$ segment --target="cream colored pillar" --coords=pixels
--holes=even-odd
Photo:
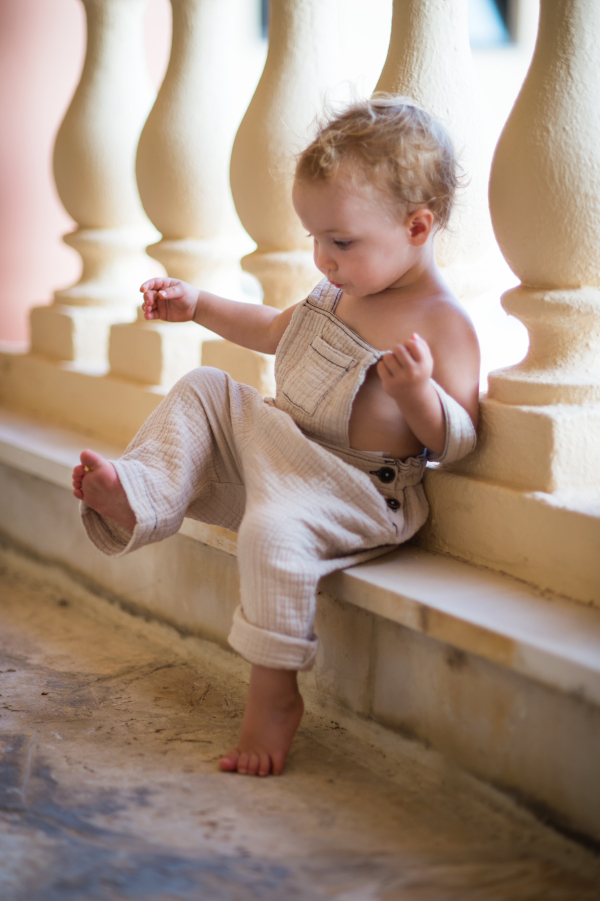
[[[269,48],[263,74],[235,138],[231,160],[231,187],[237,211],[244,226],[257,245],[256,250],[242,258],[242,267],[260,280],[264,293],[264,303],[283,309],[304,298],[321,277],[313,262],[311,241],[306,235],[292,207],[291,192],[296,153],[307,143],[312,123],[322,109],[325,92],[334,85],[337,62],[337,0],[272,0],[270,5]],[[225,369],[235,379],[252,385],[264,394],[274,394],[273,358],[220,341],[208,341],[203,345],[202,363]]]
[[[490,201],[496,237],[506,259],[523,284],[503,295],[503,307],[527,325],[531,348],[522,364],[490,374],[485,416],[494,437],[479,454],[478,469],[506,482],[548,491],[600,486],[600,249],[600,72],[591,37],[600,34],[600,7],[595,0],[542,0],[538,41],[527,78],[498,143],[490,183]]]
[[[413,98],[442,120],[452,136],[464,171],[466,186],[459,193],[449,228],[437,237],[437,260],[453,289],[463,300],[473,297],[489,286],[489,266],[484,256],[491,246],[492,239],[487,200],[487,186],[492,147],[486,117],[478,94],[468,35],[468,0],[394,0],[391,36],[388,55],[375,91],[401,94]]]
[[[239,258],[247,244],[235,213],[229,185],[229,162],[236,124],[229,111],[232,103],[228,93],[229,68],[234,64],[233,48],[236,44],[236,20],[242,16],[244,0],[171,0],[173,15],[173,33],[170,60],[164,80],[140,138],[137,160],[138,185],[144,208],[163,237],[147,251],[164,265],[168,275],[220,294],[237,296],[240,292]],[[170,385],[177,378],[199,364],[202,340],[215,334],[192,324],[146,323],[141,316],[135,326],[116,326],[111,335],[110,356],[111,372],[151,384]]]
[[[283,309],[303,298],[320,278],[312,260],[311,244],[295,214],[291,201],[291,188],[295,154],[306,144],[311,124],[322,108],[325,91],[333,86],[336,72],[337,0],[272,0],[270,5],[269,50],[263,74],[236,136],[231,161],[231,184],[234,201],[242,223],[257,245],[256,250],[242,260],[243,268],[257,277],[262,284],[265,303]]]
[[[421,539],[430,547],[503,570],[545,588],[600,606],[600,338],[600,75],[597,42],[600,31],[600,6],[596,0],[541,0],[538,38],[529,72],[501,136],[492,165],[490,204],[495,232],[503,254],[523,284],[503,295],[503,307],[527,325],[531,348],[521,364],[490,374],[488,397],[482,402],[479,443],[475,453],[449,470],[429,473],[426,482],[433,513]]]
[[[147,72],[143,43],[143,16],[147,0],[83,0],[87,19],[87,51],[81,79],[57,137],[54,158],[54,171],[59,197],[79,227],[63,239],[81,255],[84,270],[78,284],[56,292],[53,305],[34,309],[31,316],[32,350],[65,360],[83,363],[105,363],[109,329],[114,322],[131,321],[135,316],[140,281],[162,270],[143,250],[155,232],[142,211],[134,176],[135,152],[140,131],[154,97]]]

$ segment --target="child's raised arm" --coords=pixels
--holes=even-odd
[[[233,301],[199,290],[180,280],[168,278],[155,278],[144,283],[140,289],[144,296],[143,308],[145,320],[156,319],[175,322],[194,321],[236,344],[264,353],[275,353],[280,340],[291,318],[295,306],[282,311],[269,306]]]
[[[439,385],[465,409],[476,428],[478,416],[479,366],[479,351],[474,331],[469,328],[458,328],[455,342],[451,342],[438,354],[435,366],[431,350],[427,342],[416,333],[404,344],[397,345],[383,356],[377,367],[382,386],[388,395],[394,398],[410,428],[423,445],[437,454],[442,453],[445,443],[446,423],[440,399],[431,381],[434,374]]]

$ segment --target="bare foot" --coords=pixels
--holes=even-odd
[[[304,708],[303,701],[298,689],[296,672],[252,665],[247,702],[238,746],[223,757],[219,763],[221,770],[261,776],[281,774],[295,733],[300,723]]]
[[[106,516],[128,529],[133,530],[136,524],[136,520],[113,464],[88,449],[81,453],[80,459],[82,463],[73,469],[73,494],[102,516]]]

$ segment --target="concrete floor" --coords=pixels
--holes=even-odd
[[[219,773],[215,763],[221,753],[234,744],[243,707],[246,666],[222,650],[128,615],[49,571],[9,554],[0,568],[0,898],[4,901],[151,899],[155,901],[305,901],[564,901],[600,899],[600,860],[589,851],[552,832],[503,798],[457,771],[431,751],[312,700],[283,777],[263,780]]]

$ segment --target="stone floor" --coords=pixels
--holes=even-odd
[[[156,901],[305,901],[586,901],[600,898],[600,860],[585,849],[557,835],[503,798],[457,771],[433,752],[312,700],[283,777],[262,780],[219,773],[215,760],[234,743],[243,706],[246,666],[221,649],[129,615],[68,583],[45,578],[42,566],[3,556],[0,577],[0,894],[1,901],[105,901],[137,899]]]

